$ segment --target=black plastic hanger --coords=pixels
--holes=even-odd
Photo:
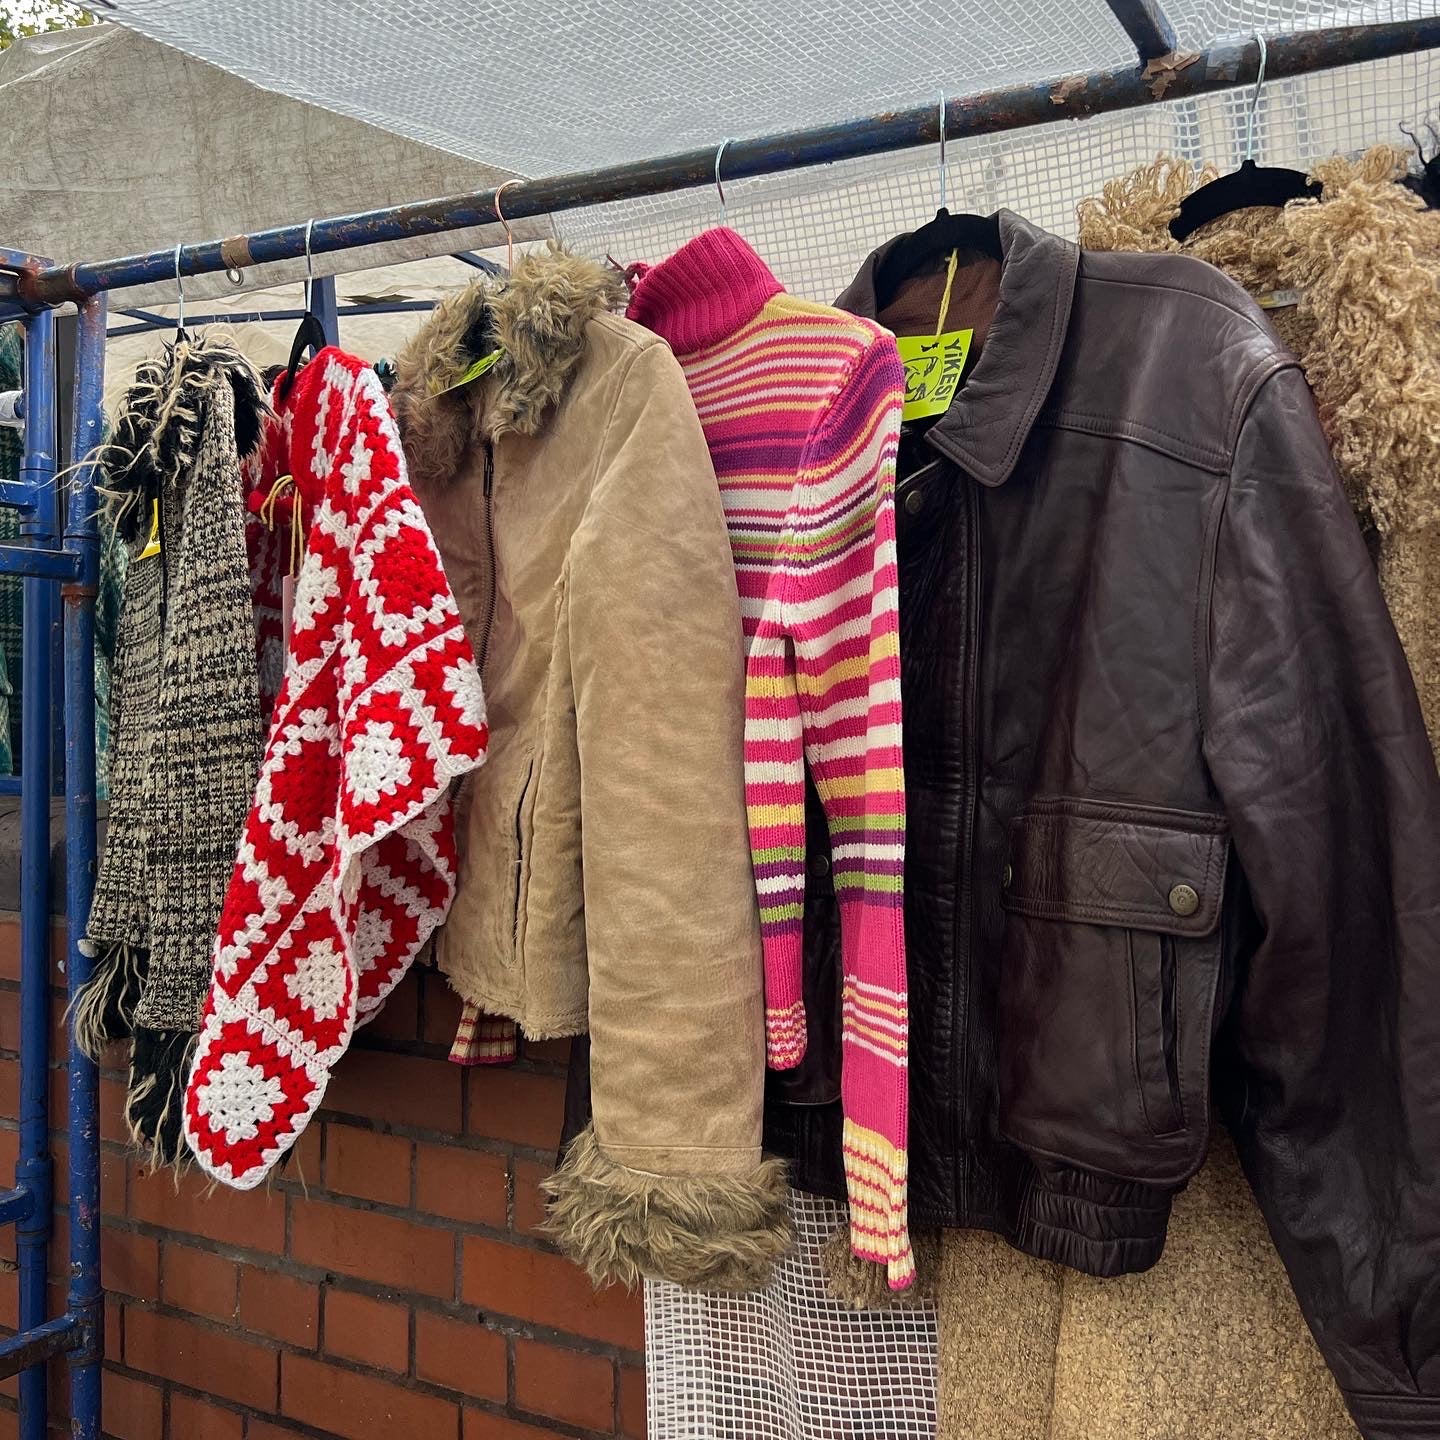
[[[320,319],[307,309],[299,324],[287,364],[279,380],[278,396],[282,401],[286,398],[295,379],[305,362],[305,351],[318,352],[328,342]]]
[[[305,236],[305,255],[307,266],[307,276],[305,286],[305,311],[298,326],[286,366],[279,379],[277,394],[281,402],[286,399],[297,375],[305,362],[306,352],[317,353],[328,343],[323,324],[311,307],[314,281],[312,256],[310,246],[313,220],[307,222]]]
[[[1182,241],[1206,224],[1242,209],[1260,207],[1279,208],[1297,198],[1317,198],[1321,193],[1320,185],[1312,183],[1303,172],[1283,167],[1259,167],[1254,160],[1255,120],[1266,71],[1267,47],[1263,35],[1256,34],[1259,51],[1258,71],[1247,114],[1245,156],[1238,170],[1212,181],[1186,198],[1168,227],[1173,238]]]
[[[1419,172],[1410,172],[1398,182],[1420,196],[1430,209],[1440,208],[1440,131],[1432,124],[1427,126],[1431,140],[1436,146],[1435,152],[1427,159],[1422,142],[1416,134],[1403,125],[1399,127],[1415,147],[1420,164]]]
[[[1247,157],[1237,170],[1203,186],[1185,199],[1169,227],[1172,237],[1182,241],[1203,226],[1227,214],[1251,207],[1282,207],[1296,198],[1317,198],[1322,193],[1320,184],[1312,183],[1304,173],[1293,169],[1277,167],[1258,167],[1253,159]]]
[[[998,261],[1003,260],[997,216],[986,217],[970,214],[952,214],[942,206],[934,219],[896,242],[877,267],[875,277],[876,305],[881,311],[893,301],[903,282],[955,251],[978,251]]]
[[[1003,260],[998,217],[984,217],[972,214],[951,214],[947,207],[946,135],[947,111],[944,91],[939,96],[939,139],[938,178],[940,206],[934,219],[897,241],[877,267],[875,277],[877,308],[882,309],[891,303],[903,282],[955,251],[978,251],[998,261]]]

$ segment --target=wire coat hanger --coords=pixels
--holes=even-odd
[[[940,91],[938,111],[939,127],[939,155],[938,162],[939,202],[938,211],[947,212],[948,180],[946,165],[946,104],[945,91]]]
[[[522,182],[517,178],[513,178],[503,182],[495,191],[494,206],[496,216],[504,228],[506,239],[506,271],[511,273],[514,268],[514,239],[510,223],[503,213],[501,206],[501,198],[506,188]]]
[[[313,219],[306,222],[305,238],[306,279],[304,286],[304,311],[295,336],[287,364],[278,382],[277,393],[280,400],[286,399],[302,364],[303,357],[307,349],[318,353],[328,342],[323,324],[313,310],[313,288],[315,283],[311,237],[314,223]]]
[[[174,269],[177,291],[176,340],[182,340],[186,338],[184,326],[185,306],[185,301],[181,271],[181,263],[182,243],[177,243],[174,252]]]
[[[1182,241],[1206,224],[1238,210],[1257,207],[1280,208],[1293,199],[1320,196],[1321,188],[1300,171],[1282,167],[1258,167],[1255,157],[1258,107],[1264,85],[1268,54],[1265,37],[1257,32],[1255,37],[1259,50],[1259,64],[1247,111],[1244,156],[1238,169],[1203,186],[1185,199],[1169,226],[1171,237]]]
[[[721,180],[721,164],[724,152],[728,145],[732,143],[731,138],[726,138],[720,142],[716,152],[714,167],[714,180],[719,200],[720,218],[720,226],[726,226],[728,222],[726,198]]]

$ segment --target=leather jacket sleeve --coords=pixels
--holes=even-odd
[[[1216,516],[1213,572],[1197,635],[1205,757],[1228,814],[1251,917],[1220,1039],[1221,1084],[1242,1158],[1305,1314],[1367,1440],[1409,1440],[1440,1435],[1440,787],[1412,683],[1367,552],[1335,473],[1311,396],[1297,368],[1270,364],[1239,430],[1231,475]]]

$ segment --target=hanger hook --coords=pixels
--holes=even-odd
[[[185,300],[181,272],[181,263],[182,243],[177,243],[174,252],[174,270],[177,289],[177,314],[176,321],[177,339],[184,331]]]
[[[939,181],[939,208],[944,211],[947,207],[948,189],[946,162],[946,96],[942,88],[939,97],[938,111],[939,143],[938,177]]]
[[[514,241],[509,220],[504,216],[501,206],[501,197],[507,187],[520,183],[520,178],[513,178],[503,182],[496,190],[494,197],[494,207],[496,215],[505,230],[507,250],[507,259],[506,266],[507,272],[513,271],[514,265]]]
[[[306,222],[304,241],[305,248],[306,274],[304,297],[304,307],[308,312],[312,307],[314,278],[311,238],[314,222],[313,218]]]
[[[727,204],[721,180],[721,162],[726,148],[732,142],[729,137],[720,142],[715,156],[714,175],[715,184],[719,199],[720,213],[720,220],[722,225],[727,224]]]
[[[1248,107],[1244,159],[1249,162],[1254,159],[1255,148],[1254,144],[1257,110],[1264,83],[1268,55],[1266,42],[1263,34],[1256,32],[1255,36],[1259,49],[1259,63],[1257,76]]]

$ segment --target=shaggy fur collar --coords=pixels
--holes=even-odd
[[[205,426],[215,404],[232,403],[238,459],[244,459],[258,444],[264,418],[271,413],[258,371],[224,331],[207,330],[166,345],[159,356],[143,362],[121,401],[110,438],[96,456],[105,476],[100,491],[112,505],[116,527],[125,543],[135,544],[148,535],[153,504],[164,491],[185,485],[198,456]]]
[[[481,280],[445,300],[396,357],[397,379],[390,398],[401,430],[412,482],[419,489],[448,485],[454,480],[472,443],[494,440],[507,433],[537,435],[552,407],[560,400],[585,351],[585,326],[599,315],[623,307],[626,297],[621,278],[603,267],[573,255],[552,242],[546,251],[521,257],[507,281]],[[504,352],[486,378],[449,390],[466,368],[498,346]]]

